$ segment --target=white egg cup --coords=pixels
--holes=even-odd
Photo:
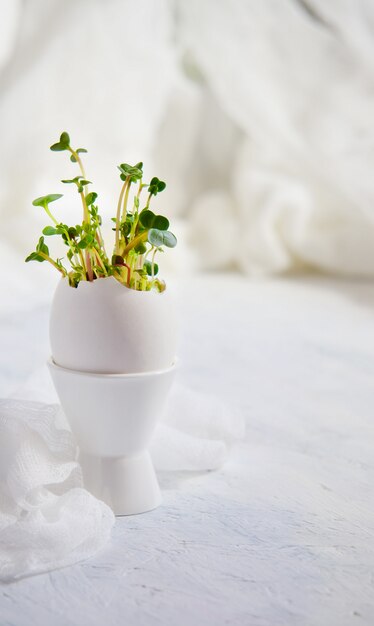
[[[116,515],[130,515],[152,510],[161,503],[160,490],[148,449],[156,424],[163,412],[175,371],[175,365],[162,370],[132,374],[100,374],[70,369],[57,365],[51,358],[48,364],[51,375],[64,412],[69,422],[80,449],[79,461],[83,472],[84,486],[94,495],[108,504]]]

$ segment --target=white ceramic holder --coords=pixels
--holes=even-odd
[[[108,504],[116,515],[127,515],[145,512],[157,507],[161,501],[160,490],[148,449],[155,426],[165,407],[168,393],[174,376],[175,365],[163,370],[133,374],[99,374],[74,370],[59,366],[51,358],[48,364],[53,381],[63,409],[78,443],[80,451],[79,460],[82,468],[85,487],[94,495]]]

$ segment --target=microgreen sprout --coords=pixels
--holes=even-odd
[[[70,160],[78,165],[80,174],[71,179],[62,179],[63,184],[74,184],[81,199],[82,211],[82,220],[80,224],[69,226],[60,221],[51,210],[49,205],[63,196],[59,194],[51,194],[34,199],[32,205],[43,208],[53,225],[46,225],[34,251],[27,257],[26,261],[48,262],[56,268],[72,287],[77,287],[80,281],[92,281],[101,278],[112,276],[121,283],[132,289],[143,291],[154,289],[162,292],[165,288],[165,283],[158,278],[158,265],[155,261],[156,254],[164,251],[164,247],[173,248],[178,243],[175,235],[169,231],[169,221],[164,215],[157,215],[149,209],[152,197],[163,191],[167,184],[154,176],[149,183],[143,183],[143,163],[139,162],[133,166],[123,163],[118,166],[122,183],[114,221],[115,242],[112,256],[108,257],[101,232],[102,221],[97,203],[98,193],[87,190],[91,182],[87,179],[81,156],[88,151],[83,148],[72,149],[69,133],[63,131],[58,142],[54,143],[50,148],[54,152],[66,151],[70,153]],[[53,259],[45,242],[45,237],[60,236],[67,249],[65,254],[70,266],[67,270],[60,259]]]

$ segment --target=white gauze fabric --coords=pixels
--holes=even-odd
[[[80,468],[76,461],[76,446],[70,432],[65,428],[58,427],[60,406],[30,401],[9,399],[0,401],[0,581],[9,582],[26,575],[35,574],[71,564],[91,556],[106,544],[115,518],[109,507],[82,488],[82,478]]]
[[[57,403],[57,398],[45,366],[32,375],[26,384],[16,392],[15,397],[0,401],[0,581],[9,582],[18,578],[72,564],[93,555],[107,543],[115,517],[110,508],[83,488],[81,470],[76,460],[78,450],[65,418]],[[190,390],[180,385],[174,386],[164,420],[157,428],[151,451],[157,470],[209,470],[219,468],[224,461],[230,444],[244,435],[244,420],[213,397]]]
[[[374,275],[374,190],[372,182],[374,163],[373,139],[374,135],[373,96],[374,4],[369,0],[271,0],[265,3],[254,0],[204,0],[178,1],[178,38],[180,46],[188,51],[195,74],[200,73],[204,91],[212,93],[223,113],[242,134],[234,156],[226,161],[226,167],[231,173],[231,179],[222,189],[222,177],[216,177],[189,205],[188,214],[191,218],[191,238],[200,254],[202,266],[219,268],[235,266],[250,274],[284,272],[306,266],[329,272],[350,275]],[[207,163],[215,162],[216,154],[225,154],[225,145],[218,151],[212,142],[210,161],[205,150],[205,163],[201,162],[199,146],[209,131],[202,125],[197,144],[192,147],[191,156],[206,173]],[[209,219],[213,200],[219,208],[218,218]],[[221,124],[216,123],[215,134],[221,136]],[[225,250],[222,254],[222,238],[226,232]]]

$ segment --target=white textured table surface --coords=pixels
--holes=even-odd
[[[187,282],[183,292],[183,335],[180,349],[182,381],[218,394],[245,412],[248,423],[246,441],[233,450],[229,461],[221,471],[202,475],[163,475],[164,505],[150,514],[118,519],[110,546],[86,563],[0,587],[0,626],[57,626],[114,625],[213,626],[235,624],[242,626],[331,626],[374,625],[374,285],[322,279],[252,282],[237,277],[218,277]],[[1,327],[0,395],[12,392],[28,373],[43,360],[47,351],[47,308],[3,316]]]

